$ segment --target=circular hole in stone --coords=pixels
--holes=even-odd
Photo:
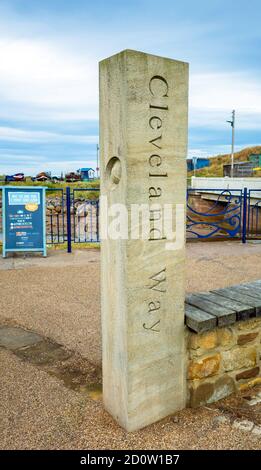
[[[117,157],[112,157],[109,161],[106,168],[106,178],[112,190],[114,188],[119,184],[121,178],[122,172],[121,162],[119,158]]]

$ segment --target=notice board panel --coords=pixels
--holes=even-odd
[[[46,228],[45,215],[45,188],[41,187],[26,187],[8,186],[2,188],[3,194],[2,210],[3,214],[3,256],[5,257],[7,252],[36,251],[42,252],[46,257],[46,236],[45,232]]]

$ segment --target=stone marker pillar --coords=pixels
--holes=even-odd
[[[101,203],[101,228],[103,232],[101,250],[102,334],[103,356],[103,394],[105,407],[128,432],[141,428],[183,408],[186,400],[184,338],[184,237],[185,233],[184,220],[178,226],[182,241],[174,251],[167,250],[164,232],[154,227],[158,217],[154,204],[177,204],[186,206],[186,167],[188,88],[188,64],[131,50],[127,50],[100,62],[100,143],[101,165],[101,195],[108,197],[108,205]],[[110,222],[110,211],[114,204],[125,204],[130,217],[133,204],[144,204],[149,206],[149,222],[148,237],[136,239],[130,239],[131,228],[119,239],[105,239],[105,218]]]

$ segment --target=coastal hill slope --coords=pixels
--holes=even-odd
[[[231,159],[231,154],[225,154],[223,155],[219,155],[210,158],[210,166],[202,169],[196,170],[196,176],[215,177],[223,177],[223,164],[229,164]],[[257,146],[249,147],[243,149],[239,151],[234,154],[234,162],[244,161],[248,160],[249,155],[254,154],[261,153],[261,145]],[[261,171],[256,171],[254,176],[261,176]],[[188,173],[188,176],[192,176],[194,173],[193,171]]]

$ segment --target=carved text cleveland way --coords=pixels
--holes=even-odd
[[[154,75],[149,82],[149,88],[152,99],[149,108],[152,115],[149,119],[149,127],[154,131],[155,135],[149,142],[154,147],[153,151],[149,157],[149,177],[150,183],[149,192],[149,204],[155,201],[160,202],[164,190],[163,186],[164,180],[168,175],[164,168],[164,151],[162,143],[162,139],[164,128],[164,114],[168,112],[168,91],[169,87],[166,79],[159,75]],[[146,287],[153,294],[148,303],[146,301],[146,316],[149,320],[143,323],[143,328],[151,332],[160,333],[160,321],[162,300],[166,291],[166,267],[163,267],[160,271],[151,275],[149,279],[149,283]],[[150,232],[149,241],[163,240],[165,238],[162,232],[163,228],[162,224],[158,224],[155,228],[155,222],[160,222],[162,215],[162,211],[160,208],[156,209],[151,208],[149,212],[150,216]],[[163,98],[167,101],[164,105],[157,103],[157,98]],[[156,82],[158,86],[155,87]]]

